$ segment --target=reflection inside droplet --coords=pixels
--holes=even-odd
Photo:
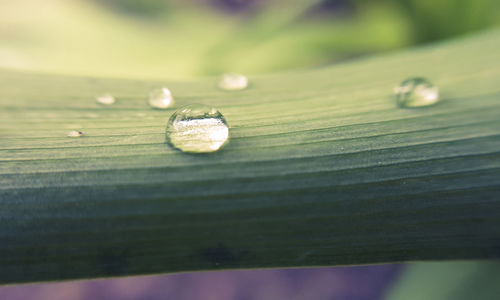
[[[182,108],[173,114],[167,125],[166,132],[166,137],[169,144],[178,149],[184,152],[195,153],[205,153],[217,151],[226,144],[229,138],[229,129],[226,121],[222,114],[214,108],[203,105],[193,104]]]

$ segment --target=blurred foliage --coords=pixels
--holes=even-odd
[[[143,78],[189,78],[195,76],[215,75],[227,71],[245,72],[251,74],[295,68],[316,67],[362,55],[384,51],[444,38],[491,26],[499,22],[499,1],[493,0],[378,0],[374,1],[358,0],[275,0],[271,1],[257,0],[143,0],[46,0],[35,5],[29,0],[10,1],[0,0],[0,67],[71,74]]]
[[[500,20],[500,1],[496,0],[476,0],[472,1],[468,0],[393,0],[395,4],[399,4],[406,16],[411,20],[414,36],[414,42],[418,43],[438,40],[484,28],[497,24]]]
[[[488,300],[499,299],[500,291],[500,262],[496,261],[461,261],[459,262],[434,262],[418,263],[409,265],[407,269],[399,281],[391,291],[386,300],[468,300],[472,299],[479,300]]]
[[[97,2],[107,5],[112,9],[119,11],[136,15],[153,16],[161,14],[164,10],[168,9],[168,2],[163,0],[108,0],[98,0]]]

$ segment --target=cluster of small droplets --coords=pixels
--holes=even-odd
[[[166,129],[166,141],[173,147],[187,153],[207,153],[217,151],[229,142],[229,127],[223,115],[215,108],[199,104],[193,104],[182,107],[169,118]],[[423,107],[435,104],[439,101],[438,88],[425,78],[419,77],[414,77],[403,81],[395,89],[396,99],[399,106],[404,108]],[[148,103],[153,109],[165,109],[170,108],[175,104],[171,91],[165,87],[152,89],[149,94]],[[217,84],[219,88],[225,90],[241,90],[248,87],[248,78],[244,75],[233,73],[227,73],[222,76]],[[96,98],[98,103],[106,105],[114,104],[116,100],[112,94],[104,94]],[[73,130],[68,133],[68,137],[79,137],[84,134],[80,131]]]

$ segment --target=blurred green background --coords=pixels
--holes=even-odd
[[[500,23],[500,1],[495,0],[261,0],[38,0],[0,0],[0,67],[64,74],[160,79],[181,79],[220,74],[221,72],[232,71],[254,74],[304,68],[319,67],[369,54],[435,41],[464,34]]]

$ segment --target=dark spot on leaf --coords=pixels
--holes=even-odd
[[[102,252],[97,258],[97,262],[103,271],[104,275],[117,275],[124,274],[128,268],[127,253],[128,252],[126,249],[116,248],[107,249]]]

